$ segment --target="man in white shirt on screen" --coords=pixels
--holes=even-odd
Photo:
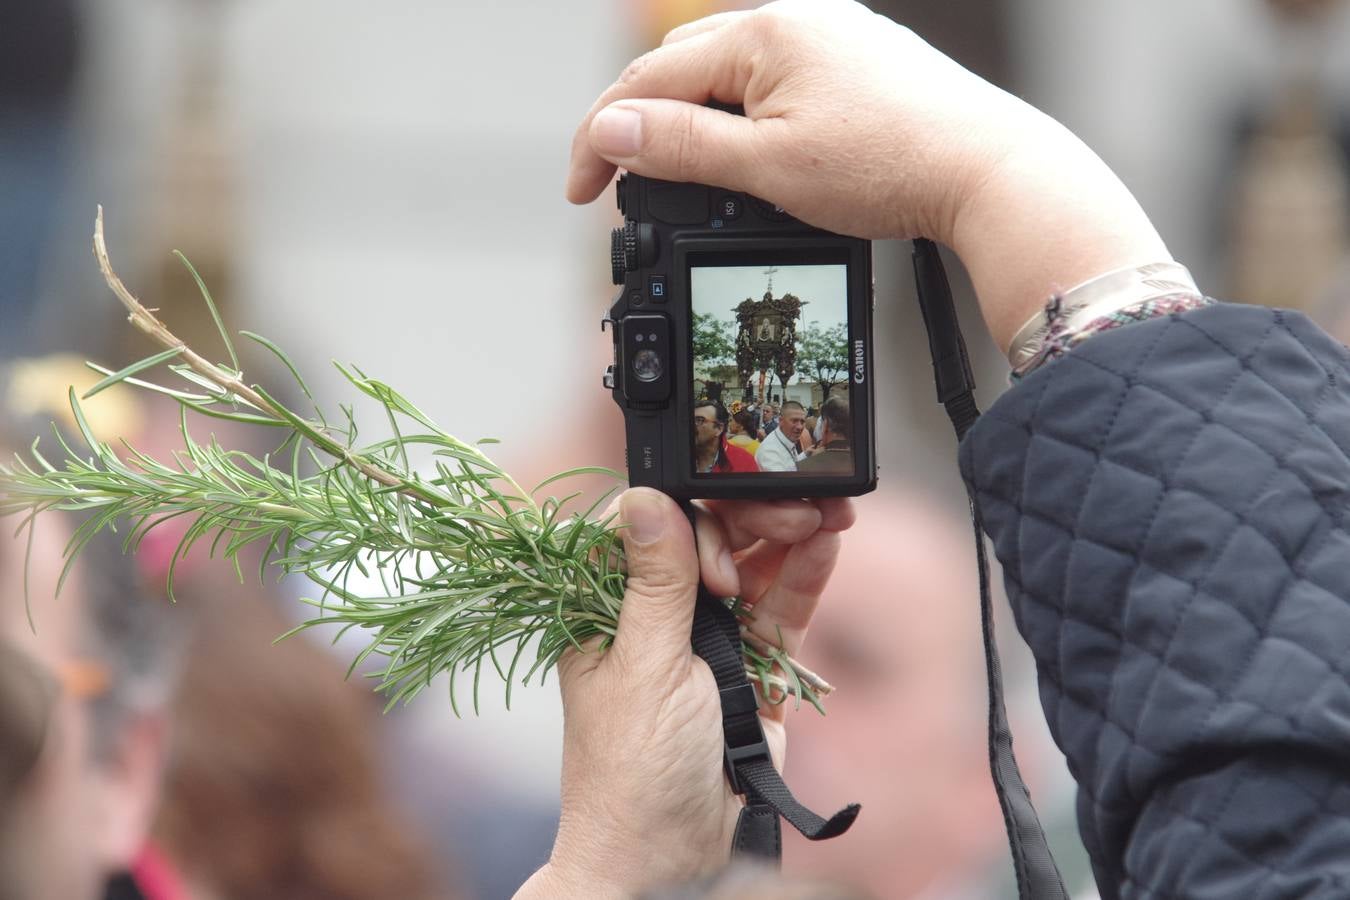
[[[806,416],[804,407],[795,401],[786,401],[781,407],[778,426],[766,436],[754,458],[760,471],[795,472],[798,468],[797,463],[805,457],[798,445],[805,423]]]

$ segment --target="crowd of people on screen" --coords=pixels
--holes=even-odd
[[[695,401],[693,412],[694,460],[696,473],[721,474],[763,472],[839,475],[852,473],[851,420],[847,398],[829,397],[818,410],[793,400],[757,405],[735,401],[729,409],[718,400],[704,398]]]

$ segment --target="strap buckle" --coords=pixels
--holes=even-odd
[[[724,755],[724,770],[733,793],[746,794],[747,786],[742,784],[736,773],[736,764],[759,759],[771,760],[771,754],[758,713],[759,707],[757,692],[752,684],[745,682],[738,685],[722,688],[719,692],[723,717]]]

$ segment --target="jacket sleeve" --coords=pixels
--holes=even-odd
[[[1009,390],[974,427],[961,447],[961,465],[1002,565],[1017,626],[1036,656],[1043,711],[1079,787],[1078,821],[1103,897],[1350,897],[1350,423],[1350,353],[1298,313],[1220,304],[1100,334]]]

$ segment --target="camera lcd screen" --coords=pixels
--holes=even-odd
[[[695,476],[760,475],[847,477],[855,474],[850,396],[848,269],[846,264],[691,265],[689,267],[692,338],[692,457]]]

